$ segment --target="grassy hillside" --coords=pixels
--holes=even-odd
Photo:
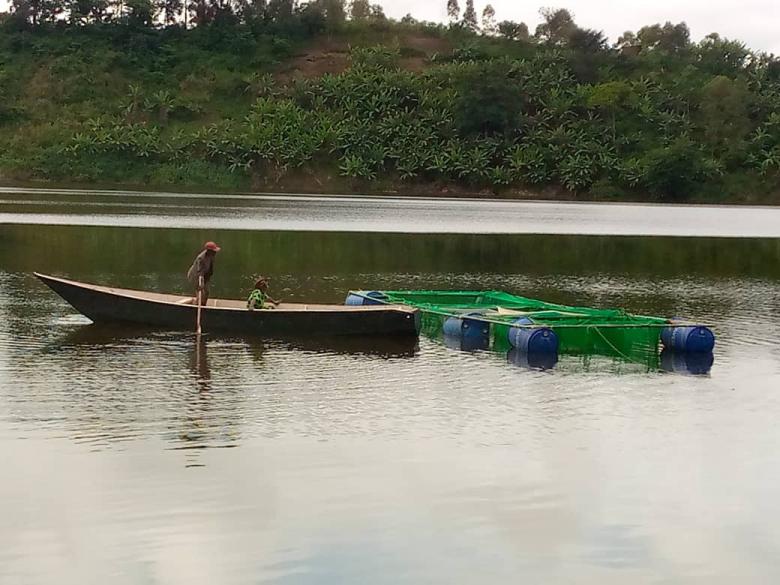
[[[742,45],[713,36],[695,45],[679,27],[647,27],[610,48],[600,33],[571,27],[542,29],[533,38],[519,31],[485,35],[463,26],[447,27],[376,19],[332,25],[310,14],[282,21],[214,22],[189,29],[116,22],[82,25],[59,23],[34,26],[7,15],[0,25],[0,178],[6,181],[41,180],[60,182],[199,188],[327,191],[480,192],[513,195],[531,192],[573,198],[780,202],[780,63],[772,57],[753,54]]]

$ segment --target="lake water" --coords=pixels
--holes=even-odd
[[[0,584],[447,583],[772,583],[780,579],[780,424],[780,220],[775,209],[624,206],[458,201],[198,196],[5,190],[0,198]],[[349,288],[499,289],[558,302],[625,308],[642,314],[679,315],[712,325],[719,339],[708,375],[686,375],[686,364],[661,367],[597,356],[565,356],[550,370],[530,369],[494,351],[461,352],[424,336],[416,343],[321,340],[276,341],[210,336],[198,344],[192,334],[91,325],[30,275],[35,270],[102,284],[184,292],[183,273],[205,238],[222,244],[212,294],[242,298],[258,271],[272,276],[272,292],[287,300],[341,302]]]
[[[157,193],[130,191],[96,191],[65,189],[14,189],[0,186],[0,223],[48,224],[236,230],[274,230],[409,233],[629,235],[725,237],[780,237],[780,207],[710,206],[563,203],[465,199],[450,199],[442,206],[442,198],[348,197],[300,195],[221,195]]]

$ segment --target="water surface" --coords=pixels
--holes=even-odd
[[[227,229],[140,229],[135,216],[120,226],[23,225],[30,217],[21,215],[21,225],[0,225],[0,518],[0,583],[171,583],[175,584],[312,583],[770,583],[780,579],[780,483],[778,410],[780,406],[780,239],[568,235],[473,235],[267,231]],[[183,274],[199,244],[209,238],[222,244],[213,294],[236,297],[246,295],[252,273],[270,274],[273,292],[288,300],[341,301],[349,288],[495,288],[558,302],[624,307],[643,314],[679,315],[714,324],[718,337],[714,365],[707,376],[687,376],[684,363],[675,372],[601,356],[564,356],[552,370],[528,369],[495,352],[461,352],[424,337],[418,343],[321,340],[270,341],[211,335],[199,344],[191,333],[91,326],[29,274],[35,269],[93,282],[166,291],[186,291]],[[153,226],[187,216],[188,199],[174,212],[144,211]],[[211,220],[205,211],[194,211],[191,221]]]
[[[490,234],[568,234],[743,237],[780,237],[780,208],[774,207],[578,203],[498,200],[394,197],[285,195],[231,195],[47,189],[0,188],[0,223],[9,223],[176,228],[367,232]]]

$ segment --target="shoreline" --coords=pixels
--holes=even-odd
[[[34,193],[68,194],[91,193],[172,196],[212,196],[216,198],[257,198],[261,197],[303,199],[308,197],[332,199],[421,200],[507,202],[611,205],[643,205],[665,207],[738,207],[775,208],[780,206],[780,196],[754,202],[738,199],[709,200],[661,201],[654,197],[604,198],[585,196],[550,187],[535,191],[520,188],[508,189],[502,193],[485,190],[475,190],[461,187],[411,184],[402,189],[371,189],[368,183],[351,188],[318,190],[279,186],[275,189],[264,188],[244,190],[222,189],[214,186],[156,185],[144,183],[87,183],[38,180],[17,181],[0,178],[0,193]]]

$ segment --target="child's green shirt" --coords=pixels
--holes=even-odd
[[[265,304],[267,295],[258,289],[253,289],[248,298],[247,304],[247,308],[251,310],[254,309],[261,309],[265,308]]]

